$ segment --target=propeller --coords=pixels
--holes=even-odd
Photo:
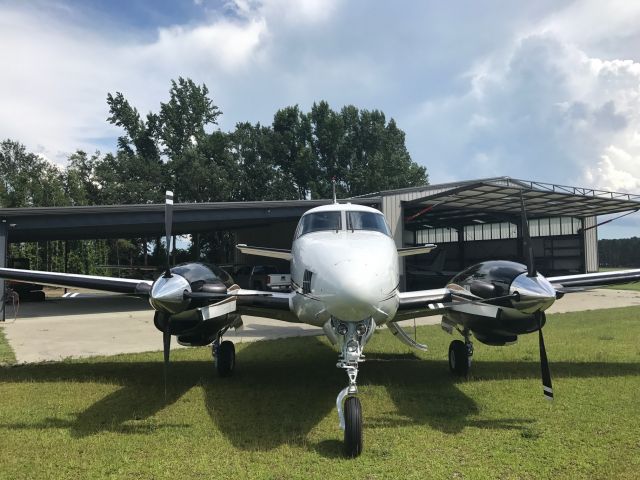
[[[166,267],[164,275],[165,278],[170,278],[172,277],[170,269],[171,252],[174,247],[172,244],[172,230],[173,198],[173,192],[167,190],[165,198],[165,231],[167,250]]]
[[[539,342],[541,373],[543,388],[543,393],[546,399],[552,401],[553,399],[553,391],[551,377],[542,328],[546,320],[545,313],[538,311],[536,315],[538,323]],[[520,192],[523,245],[527,262],[528,277],[537,277],[537,273],[534,260],[533,250],[526,213],[526,207],[522,191]]]
[[[168,372],[170,356],[171,335],[170,330],[170,319],[169,315],[165,315],[164,321],[163,336],[163,354],[164,366],[163,370],[164,376],[164,396],[166,402],[167,396]]]
[[[173,202],[173,192],[167,190],[165,198],[165,230],[167,250],[166,266],[164,278],[171,278],[172,276],[170,268],[170,264],[172,247],[172,224]],[[158,313],[156,314],[164,316],[163,335],[163,357],[164,365],[163,369],[164,375],[164,390],[165,402],[167,398],[168,368],[169,368],[171,339],[170,326],[170,315]]]
[[[540,356],[541,372],[543,388],[543,393],[546,399],[553,402],[553,391],[550,370],[542,331],[543,319],[546,320],[544,312],[538,312],[536,316],[538,320],[539,344]]]
[[[521,208],[522,236],[523,234],[523,247],[526,260],[529,277],[536,277],[537,273],[535,267],[533,251],[526,212],[524,197],[521,190],[520,194]]]

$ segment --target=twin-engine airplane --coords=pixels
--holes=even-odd
[[[450,333],[459,332],[464,340],[453,340],[449,347],[449,367],[454,374],[467,375],[473,352],[471,334],[482,343],[499,346],[515,342],[519,335],[538,331],[544,396],[552,400],[553,392],[542,332],[546,310],[564,294],[597,286],[640,281],[640,269],[546,278],[535,271],[524,201],[520,196],[527,265],[506,261],[486,261],[468,268],[453,277],[445,288],[400,293],[398,257],[430,252],[436,245],[396,248],[383,214],[370,207],[337,203],[308,210],[300,219],[290,251],[237,245],[243,253],[291,260],[291,293],[277,293],[240,289],[223,269],[202,263],[188,263],[166,268],[165,273],[154,282],[148,281],[0,268],[0,278],[60,286],[76,287],[147,296],[155,311],[154,324],[163,334],[165,369],[165,383],[171,336],[176,336],[180,344],[192,346],[211,345],[219,376],[229,376],[235,367],[235,350],[232,342],[222,340],[226,331],[242,324],[242,314],[321,326],[329,340],[340,349],[337,366],[348,374],[348,386],[339,393],[336,403],[347,456],[354,457],[362,452],[362,412],[357,385],[358,366],[364,359],[363,351],[376,326],[386,325],[396,338],[415,349],[426,350],[403,331],[397,322],[418,317],[441,314],[443,328]],[[166,238],[171,239],[173,193],[167,191],[165,215]]]

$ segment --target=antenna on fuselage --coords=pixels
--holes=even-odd
[[[333,200],[334,204],[337,204],[336,185],[336,180],[335,176],[333,177],[332,178],[332,182],[333,196]]]

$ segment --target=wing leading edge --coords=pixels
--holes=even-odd
[[[152,282],[147,280],[129,279],[99,276],[26,270],[7,268],[0,268],[0,278],[20,282],[35,283],[52,286],[84,288],[126,294],[148,294],[151,288]]]
[[[629,270],[625,270],[585,274],[581,274],[551,277],[547,277],[547,279],[557,291],[564,293],[568,293],[590,288],[636,282],[640,281],[640,269],[633,269]]]

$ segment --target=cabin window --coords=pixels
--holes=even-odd
[[[377,231],[390,237],[390,230],[382,214],[372,212],[360,211],[347,211],[346,214],[347,230],[362,230]]]
[[[341,230],[342,226],[341,215],[341,211],[328,211],[324,212],[316,212],[305,215],[301,218],[296,237],[301,236],[305,234],[317,231],[325,231],[332,230],[336,231]]]

